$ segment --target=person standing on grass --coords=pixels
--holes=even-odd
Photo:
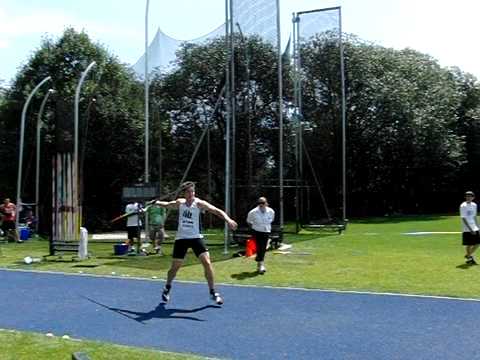
[[[167,275],[167,280],[162,293],[162,299],[166,304],[170,299],[170,294],[172,283],[183,263],[188,249],[191,248],[203,266],[206,279],[208,283],[210,297],[217,305],[222,305],[224,301],[220,294],[215,291],[214,278],[214,274],[208,250],[203,240],[203,236],[200,232],[200,214],[202,210],[208,211],[224,220],[233,231],[237,228],[237,223],[233,220],[223,211],[212,205],[206,201],[200,199],[195,196],[195,184],[189,181],[182,184],[180,189],[184,194],[184,198],[180,198],[169,202],[156,200],[155,204],[170,209],[178,209],[178,228],[175,239],[172,258],[172,263]]]
[[[161,245],[162,245],[164,238],[164,224],[166,216],[166,210],[155,203],[152,203],[148,208],[146,212],[148,217],[149,231],[149,237],[151,242],[154,249],[155,254],[162,255]]]
[[[258,273],[263,274],[266,272],[266,268],[264,264],[264,260],[269,238],[271,231],[271,225],[275,217],[275,211],[269,207],[266,197],[260,197],[257,202],[257,206],[254,209],[250,210],[247,216],[247,223],[252,229],[253,235],[256,241],[257,252],[256,259]]]
[[[466,254],[465,253],[466,264],[473,265],[477,264],[473,256],[480,243],[479,227],[477,220],[477,204],[473,200],[475,196],[472,191],[466,191],[465,194],[465,200],[460,206],[460,215],[462,222],[462,244],[465,246]]]
[[[141,229],[142,223],[140,217],[142,210],[140,204],[134,201],[130,201],[126,206],[125,211],[126,214],[132,214],[127,217],[127,236],[128,252],[134,255],[135,251],[135,241],[137,240],[138,244],[137,253],[140,255],[145,255],[144,249],[142,249],[141,238]]]
[[[16,226],[16,218],[17,214],[16,213],[17,209],[15,204],[11,202],[9,198],[5,198],[2,205],[0,205],[0,213],[3,219],[2,225],[2,229],[7,236],[13,238],[14,241],[19,242],[24,242],[18,237],[18,232]]]

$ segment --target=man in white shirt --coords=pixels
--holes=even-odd
[[[260,197],[257,202],[257,206],[248,213],[246,221],[251,228],[256,242],[257,252],[256,260],[257,262],[257,270],[260,274],[264,274],[266,271],[264,260],[269,238],[271,231],[271,225],[275,217],[275,213],[273,209],[269,207],[266,197]]]
[[[477,264],[473,256],[480,243],[479,227],[477,220],[477,205],[473,201],[475,194],[471,191],[467,191],[465,195],[466,202],[465,200],[460,206],[460,215],[462,222],[462,243],[465,247],[466,253],[465,258],[467,264],[471,265],[475,265]]]
[[[133,201],[128,203],[125,209],[125,214],[132,214],[127,216],[127,233],[129,249],[129,252],[135,252],[135,248],[134,245],[136,240],[138,240],[138,246],[137,253],[143,255],[146,253],[142,252],[141,241],[141,229],[142,223],[139,214],[142,211],[139,203]]]

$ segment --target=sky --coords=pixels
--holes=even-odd
[[[292,13],[335,6],[342,6],[343,30],[380,45],[397,49],[408,47],[430,55],[437,59],[442,66],[458,66],[461,70],[472,73],[480,80],[480,44],[478,40],[477,18],[480,13],[480,2],[476,0],[357,0],[280,0],[282,31],[282,38],[287,40],[291,27]],[[22,64],[26,63],[33,52],[39,48],[43,36],[58,37],[66,27],[71,26],[78,30],[85,30],[94,41],[102,44],[122,62],[133,65],[145,51],[145,0],[0,0],[0,79],[4,85],[10,82]],[[149,19],[149,37],[151,41],[159,25],[166,34],[179,39],[192,39],[207,33],[225,21],[225,0],[150,0]]]

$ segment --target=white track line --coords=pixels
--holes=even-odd
[[[461,234],[461,232],[430,232],[424,231],[426,232],[413,232],[401,233],[404,235],[427,235],[444,234]]]
[[[233,284],[229,283],[217,283],[217,285],[233,287],[242,287],[259,288],[294,291],[319,292],[329,293],[350,294],[365,295],[402,297],[419,298],[460,301],[476,302],[480,302],[480,299],[474,298],[466,298],[447,296],[441,296],[418,294],[411,294],[386,292],[364,291],[347,290],[327,289],[315,289],[295,287],[280,287],[264,285]],[[165,279],[159,278],[155,279],[130,276],[112,275],[106,275],[78,273],[73,273],[50,271],[31,270],[23,269],[14,269],[0,268],[0,271],[23,272],[27,272],[41,274],[47,274],[73,276],[81,276],[99,278],[109,278],[130,280],[153,281],[151,282],[165,281]],[[204,281],[175,280],[175,282],[190,284],[205,284]]]

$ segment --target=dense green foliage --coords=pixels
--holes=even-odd
[[[445,69],[429,56],[410,49],[398,51],[363,42],[354,37],[349,37],[345,43],[347,126],[347,161],[348,197],[351,202],[350,213],[363,215],[375,213],[441,211],[450,208],[438,201],[432,201],[432,197],[442,197],[442,201],[457,204],[465,186],[474,186],[470,178],[475,175],[473,169],[478,160],[479,145],[475,140],[479,135],[480,85],[475,78],[456,69]],[[305,87],[303,97],[305,118],[314,125],[314,131],[305,135],[314,162],[321,170],[327,188],[332,189],[339,185],[339,131],[340,117],[339,106],[340,98],[339,51],[337,41],[327,34],[313,39],[301,48]]]
[[[26,202],[33,200],[35,163],[35,125],[40,102],[49,86],[57,91],[47,103],[43,119],[44,123],[41,180],[42,195],[41,200],[47,212],[51,196],[50,188],[51,170],[50,166],[52,154],[65,149],[60,149],[57,128],[61,127],[67,129],[67,135],[62,133],[62,137],[73,136],[73,115],[75,90],[81,74],[90,62],[95,60],[97,64],[90,73],[82,88],[80,107],[79,137],[81,141],[79,147],[83,161],[84,201],[86,212],[87,225],[93,227],[98,223],[97,219],[108,219],[110,214],[119,208],[121,188],[124,182],[136,182],[142,171],[141,161],[142,157],[143,132],[142,87],[135,81],[132,73],[101,46],[92,43],[86,34],[67,29],[60,39],[45,39],[40,49],[36,51],[18,74],[12,86],[6,94],[6,101],[0,110],[1,143],[9,145],[1,147],[0,173],[4,174],[0,180],[1,195],[13,197],[15,193],[17,162],[20,115],[24,100],[32,90],[34,86],[47,76],[52,76],[52,81],[44,86],[30,105],[26,123],[25,152],[24,163],[26,163],[22,195]]]
[[[347,212],[350,216],[399,212],[414,213],[431,212],[455,209],[466,187],[475,189],[475,170],[480,164],[480,85],[474,77],[459,70],[442,68],[435,59],[410,49],[399,51],[364,42],[352,36],[345,36],[345,57],[347,110]],[[80,130],[82,166],[84,218],[89,229],[108,228],[108,220],[121,211],[121,188],[141,180],[144,172],[144,128],[143,85],[128,68],[98,44],[93,44],[86,34],[67,29],[59,39],[45,39],[19,72],[11,88],[0,92],[0,195],[13,197],[15,193],[20,115],[25,98],[37,83],[49,74],[53,82],[42,88],[30,105],[27,121],[23,197],[29,203],[33,198],[34,150],[34,125],[41,100],[49,85],[57,91],[48,102],[44,116],[42,163],[42,204],[50,202],[50,158],[58,149],[58,124],[72,124],[74,91],[81,73],[92,60],[97,63],[82,88]],[[223,203],[224,186],[226,109],[224,99],[226,49],[223,37],[201,44],[184,44],[171,71],[154,75],[151,85],[150,167],[151,181],[161,182],[163,194],[175,189],[186,170],[196,145],[202,140],[199,151],[187,175],[199,183],[199,196],[205,196],[218,205]],[[279,171],[276,50],[258,37],[237,38],[235,42],[235,164],[231,172],[235,179],[235,212],[241,220],[260,191],[270,197],[276,207],[278,191],[267,185],[278,185]],[[326,190],[326,202],[340,204],[341,183],[340,102],[341,97],[338,42],[328,34],[319,34],[301,47],[303,71],[303,120],[310,131],[305,131],[304,140],[315,173]],[[295,178],[293,119],[285,112],[285,178]],[[284,65],[284,98],[287,109],[292,103],[292,69],[287,61]],[[294,215],[292,189],[285,192],[287,220]],[[314,182],[311,171],[305,171],[305,179],[311,186]]]

